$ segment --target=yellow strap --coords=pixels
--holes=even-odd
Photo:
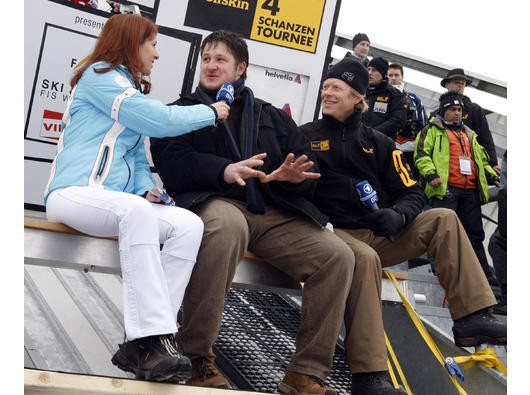
[[[396,367],[401,380],[406,390],[408,395],[412,395],[412,392],[409,386],[404,373],[401,367],[388,337],[385,330],[385,339],[386,345],[391,357],[392,361]],[[393,369],[391,364],[389,360],[387,360],[388,368],[389,366],[389,371],[394,388],[399,388],[399,385]]]
[[[456,363],[466,363],[463,368],[466,370],[471,368],[476,364],[481,364],[487,367],[494,368],[507,375],[507,370],[505,366],[502,362],[497,359],[496,352],[495,348],[486,348],[481,350],[480,350],[469,356],[458,356],[453,358]]]
[[[394,388],[397,388],[398,386],[398,382],[395,374],[393,368],[392,364],[388,358],[387,361],[387,365],[389,374]]]
[[[406,309],[413,322],[426,343],[438,361],[442,365],[458,391],[460,395],[468,395],[465,391],[458,383],[455,377],[450,374],[445,367],[445,358],[433,340],[405,295],[401,287],[397,281],[394,275],[391,271],[384,270],[384,272],[388,278],[392,281],[401,298]]]

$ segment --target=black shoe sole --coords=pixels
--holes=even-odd
[[[170,363],[165,366],[160,366],[164,363],[159,364],[156,370],[148,370],[135,368],[133,363],[124,356],[118,352],[112,357],[111,362],[120,369],[126,372],[130,372],[134,374],[136,379],[150,381],[163,382],[171,380],[179,381],[183,381],[191,378],[192,372],[191,365]]]
[[[468,337],[454,338],[455,345],[459,347],[471,347],[478,346],[482,344],[501,345],[507,345],[507,337],[499,338],[494,338],[486,336],[476,336],[474,337]]]
[[[132,365],[133,365],[128,359],[121,355],[118,350],[118,352],[112,357],[111,361],[113,365],[126,372],[130,372],[136,375],[136,373],[137,369],[133,368]]]
[[[354,395],[373,395],[386,394],[403,395],[407,395],[407,392],[402,388],[404,387],[400,386],[397,389],[392,387],[390,388],[378,388],[376,389],[367,387],[363,388],[351,388],[351,394]]]

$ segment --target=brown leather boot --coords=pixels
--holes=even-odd
[[[192,375],[190,379],[186,381],[186,384],[196,386],[229,389],[233,389],[227,379],[217,368],[214,363],[204,358],[195,358],[191,360],[192,368]]]
[[[330,387],[325,386],[321,380],[315,377],[289,371],[287,371],[285,376],[281,383],[278,386],[278,390],[280,394],[295,395],[313,395],[317,394],[322,395],[338,395],[338,391]]]

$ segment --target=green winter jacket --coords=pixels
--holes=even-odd
[[[440,119],[432,117],[425,128],[418,134],[415,141],[414,158],[414,162],[421,176],[427,181],[425,184],[425,194],[430,199],[435,198],[442,199],[446,195],[449,172],[449,139],[446,131]],[[477,134],[464,124],[463,128],[471,142],[474,163],[477,170],[478,186],[479,195],[482,203],[487,203],[489,200],[489,193],[488,184],[492,184],[499,179],[498,175],[489,163],[489,157],[486,151],[477,141]],[[437,177],[441,177],[442,183],[439,187],[432,187],[428,182]]]

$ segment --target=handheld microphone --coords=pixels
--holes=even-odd
[[[233,103],[234,99],[234,88],[232,84],[226,81],[221,87],[218,92],[216,96],[216,101],[221,101],[225,102],[229,106]],[[233,158],[241,158],[237,143],[235,142],[234,137],[227,122],[222,122],[222,125],[224,125],[224,130],[226,133],[226,137],[228,141],[228,146],[230,151]]]
[[[378,200],[378,196],[376,191],[375,191],[367,180],[364,180],[356,184],[356,189],[362,203],[368,209],[373,212],[379,210],[378,203],[377,205]],[[394,241],[395,239],[393,235],[391,235],[386,238],[390,241]]]
[[[232,84],[228,82],[225,82],[219,90],[216,96],[216,100],[219,101],[224,101],[227,105],[231,105],[233,103],[234,99],[234,88]]]
[[[166,193],[166,191],[161,188],[157,187],[158,193],[160,194],[156,195],[155,193],[155,196],[159,198],[164,204],[171,206],[175,206],[176,204],[174,200]]]
[[[374,190],[367,180],[365,180],[356,184],[356,189],[361,201],[363,205],[371,211],[379,210],[378,203],[377,205],[378,199],[377,192]]]

